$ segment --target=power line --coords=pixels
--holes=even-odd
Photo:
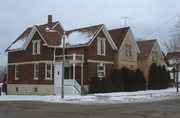
[[[160,25],[148,34],[147,35],[146,34],[144,38],[146,39],[146,38],[154,33],[166,24],[168,23],[177,17],[178,17],[179,13],[177,14],[166,21],[164,23]]]

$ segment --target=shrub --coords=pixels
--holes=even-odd
[[[112,71],[110,75],[110,79],[111,78],[114,89],[115,93],[116,92],[124,91],[124,81],[122,77],[119,69],[116,69]]]
[[[146,90],[146,81],[144,75],[144,74],[140,69],[136,69],[135,74],[135,89],[138,90]]]
[[[106,93],[109,92],[113,92],[113,85],[111,79],[107,78],[102,78],[101,82],[102,88],[102,92]]]
[[[98,93],[102,92],[102,87],[101,82],[98,77],[93,77],[92,79],[91,77],[89,89],[89,93]]]
[[[157,70],[157,64],[156,63],[152,63],[152,64],[149,71],[148,80],[148,88],[151,89],[155,89],[157,85],[156,79],[157,77],[157,72],[158,68]]]

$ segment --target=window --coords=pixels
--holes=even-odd
[[[19,90],[19,87],[16,87],[16,92],[20,91]]]
[[[97,75],[100,79],[101,78],[105,77],[105,64],[99,63],[97,66]]]
[[[131,45],[126,44],[125,47],[125,53],[126,57],[131,57],[132,53],[131,55]]]
[[[52,79],[52,64],[46,64],[46,68],[45,66],[46,70],[45,72],[47,73],[45,73],[46,75],[45,74],[46,79]]]
[[[97,47],[97,51],[98,55],[105,55],[105,50],[106,48],[105,43],[106,45],[106,40],[101,38],[98,38]]]
[[[19,80],[19,65],[15,65],[15,80]]]
[[[38,88],[36,86],[34,89],[34,92],[38,92]]]
[[[38,80],[38,78],[39,74],[38,76],[39,70],[39,64],[34,64],[34,80]]]
[[[157,52],[153,51],[152,52],[152,61],[156,62],[157,60]]]
[[[39,54],[40,54],[40,41],[34,41],[32,42],[33,44],[32,52],[34,55]]]

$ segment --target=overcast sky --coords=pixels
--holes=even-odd
[[[170,36],[170,27],[177,22],[178,17],[173,17],[180,13],[180,0],[0,0],[0,53],[0,66],[7,64],[7,57],[4,53],[4,51],[24,30],[28,27],[34,25],[38,25],[42,24],[47,23],[47,15],[49,14],[53,15],[53,21],[60,21],[63,26],[66,30],[88,26],[100,24],[104,23],[107,27],[109,29],[124,27],[124,20],[121,16],[126,16],[130,18],[127,21],[127,26],[131,26],[133,32],[136,38],[141,38],[147,35],[160,26],[159,30],[157,30],[152,34],[147,37],[147,39],[155,38],[159,40],[167,40]]]

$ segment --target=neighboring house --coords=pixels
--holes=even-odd
[[[124,66],[131,69],[136,69],[137,67],[137,54],[140,53],[139,49],[137,45],[136,40],[134,36],[130,27],[124,27],[126,28],[121,28],[117,29],[109,30],[109,32],[112,38],[117,46],[118,50],[115,54],[114,56],[115,68],[118,68],[119,69],[123,67]]]
[[[156,63],[158,65],[165,65],[166,67],[166,61],[165,63],[164,57],[159,44],[157,40],[156,39],[154,40],[147,40],[137,41],[138,46],[140,50],[140,54],[138,54],[138,68],[140,69],[144,72],[145,78],[148,82],[148,79],[149,69],[152,64],[152,63]]]
[[[95,76],[102,78],[109,75],[109,74],[113,69],[114,64],[113,59],[113,55],[118,49],[105,26],[106,25],[99,25],[88,27],[67,31],[66,32],[60,23],[61,22],[52,22],[52,17],[51,14],[48,18],[48,23],[43,25],[35,25],[26,29],[6,50],[8,53],[8,94],[34,94],[45,95],[60,94],[62,71],[62,35],[65,31],[66,37],[65,62],[65,79],[64,83],[65,89],[65,94],[82,94],[82,90],[88,91],[88,85],[91,78]],[[53,29],[57,31],[47,32],[45,28]]]
[[[177,74],[176,73],[178,70],[178,80],[180,83],[180,61],[179,60],[180,56],[180,52],[168,52],[166,56],[166,58],[168,62],[168,67],[171,77],[171,79],[175,82]],[[177,67],[178,65],[178,69]]]

